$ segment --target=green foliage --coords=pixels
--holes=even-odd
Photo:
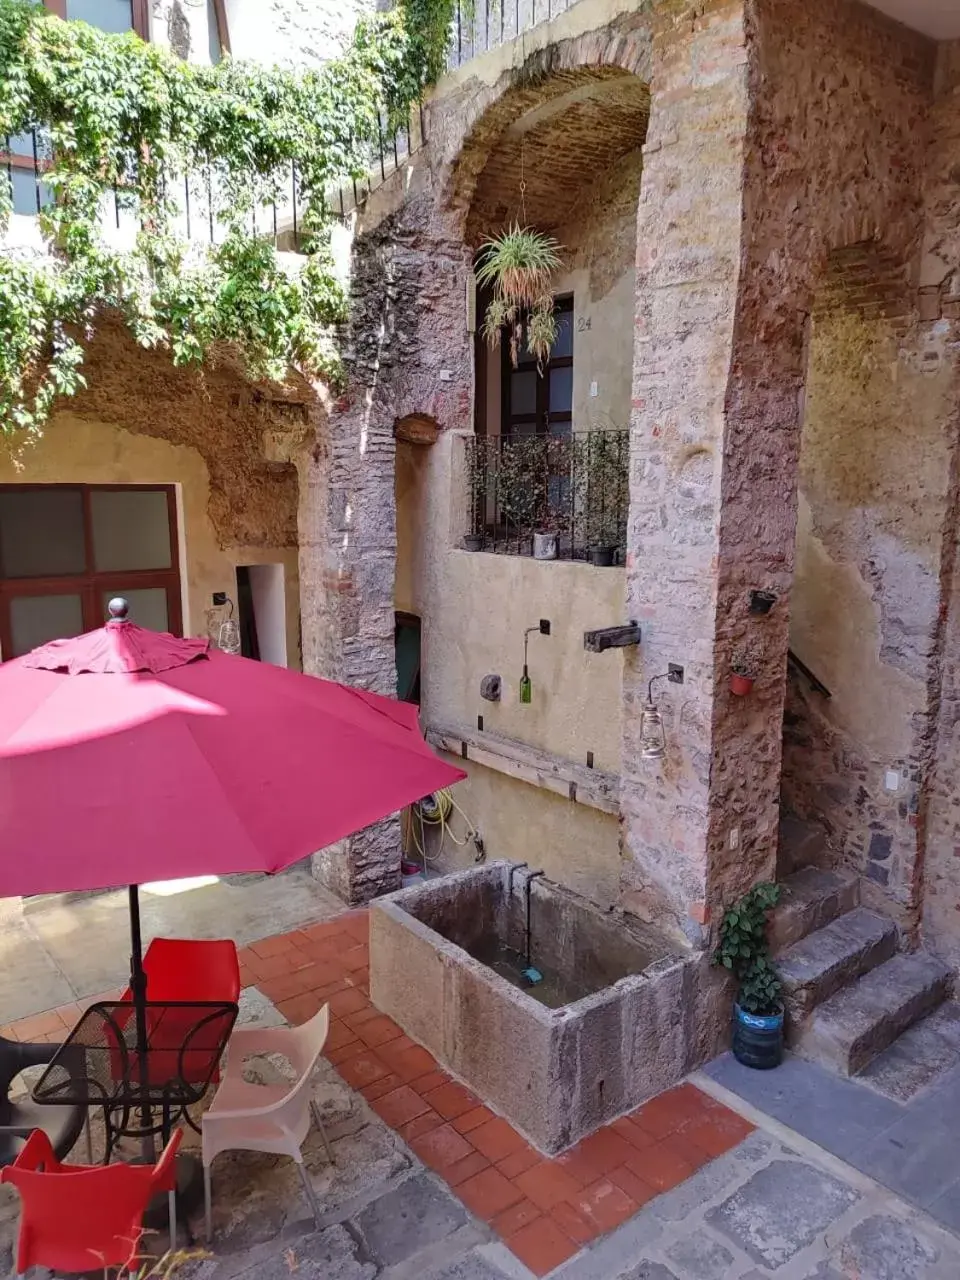
[[[550,288],[551,275],[562,265],[557,241],[542,233],[515,223],[500,234],[487,240],[481,247],[477,272],[478,284],[493,289],[483,325],[483,334],[490,347],[498,346],[503,328],[508,327],[511,334],[511,354],[514,367],[518,362],[520,347],[525,326],[527,348],[540,364],[547,360],[557,335],[554,303]]]
[[[579,470],[586,482],[583,505],[585,512],[585,528],[588,546],[600,548],[619,546],[624,541],[629,498],[628,452],[619,433],[597,430],[584,434],[577,443],[582,455]]]
[[[769,1016],[780,1012],[782,1005],[782,990],[780,981],[774,968],[767,958],[758,957],[746,971],[740,983],[738,1001],[741,1008],[750,1013],[759,1016]]]
[[[333,273],[325,193],[341,181],[365,176],[383,110],[387,129],[406,119],[411,106],[443,67],[453,0],[411,0],[362,21],[343,57],[300,76],[226,58],[214,67],[196,67],[133,35],[110,35],[78,22],[64,22],[28,0],[0,0],[0,137],[38,129],[51,158],[43,179],[55,197],[40,219],[50,254],[0,258],[0,432],[40,429],[56,397],[82,387],[83,349],[104,310],[119,311],[142,346],[167,348],[176,364],[197,364],[226,342],[241,351],[251,376],[282,379],[293,364],[309,375],[338,377],[331,328],[344,320],[346,301]],[[300,270],[286,270],[273,245],[253,230],[256,214],[289,190],[294,168],[303,205]],[[221,242],[202,255],[177,235],[183,184],[189,173],[209,191]],[[104,200],[116,189],[118,206],[142,228],[132,248],[110,248],[101,235]],[[8,225],[12,206],[6,182],[0,181],[0,235]]]
[[[776,884],[762,883],[755,886],[724,914],[720,928],[719,944],[714,954],[713,963],[729,970],[739,983],[738,1004],[748,1012],[759,1015],[778,1013],[781,1007],[781,987],[775,971],[769,960],[766,932],[767,916],[779,899],[780,889]]]

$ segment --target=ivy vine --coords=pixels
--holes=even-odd
[[[140,345],[167,349],[176,365],[199,364],[226,342],[239,350],[251,377],[283,380],[291,365],[335,383],[340,373],[331,331],[345,316],[346,301],[333,269],[325,194],[342,181],[365,177],[384,114],[387,129],[395,129],[444,65],[453,0],[405,0],[389,12],[362,19],[343,57],[302,75],[226,58],[214,67],[194,66],[134,35],[113,35],[56,17],[30,0],[0,0],[0,140],[36,129],[51,159],[42,176],[53,197],[38,217],[48,251],[0,253],[0,433],[39,432],[57,397],[82,388],[84,349],[104,312],[119,313]],[[296,268],[254,229],[256,212],[288,193],[295,170],[303,210]],[[220,234],[216,244],[201,253],[178,232],[184,175],[202,175]],[[105,201],[115,201],[140,227],[132,248],[112,246],[102,235]],[[8,184],[0,179],[0,237],[6,232],[13,210]]]

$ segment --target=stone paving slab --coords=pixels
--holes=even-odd
[[[300,941],[268,940],[246,956],[283,995],[279,1008],[249,981],[242,999],[241,1022],[270,1026],[292,1016],[306,1017],[327,998],[335,1010],[330,1047],[312,1085],[335,1152],[332,1165],[316,1132],[304,1144],[305,1164],[321,1205],[320,1223],[313,1222],[292,1161],[250,1153],[224,1153],[214,1165],[214,1256],[193,1262],[176,1280],[526,1280],[548,1275],[554,1280],[890,1280],[959,1280],[960,1239],[861,1174],[781,1128],[754,1130],[750,1121],[691,1084],[670,1091],[583,1142],[557,1161],[546,1161],[368,1004],[361,924],[355,914],[295,935]],[[823,1127],[832,1116],[844,1142],[872,1131],[895,1132],[905,1108],[866,1089],[789,1060],[778,1072],[749,1072],[751,1089],[784,1113],[805,1107]],[[960,1073],[914,1101],[911,1116],[930,1138],[947,1107],[960,1108]],[[17,1214],[16,1196],[0,1187],[0,1276],[10,1276]],[[246,1063],[248,1077],[269,1082],[290,1077],[289,1064],[273,1055]],[[941,1188],[942,1213],[960,1211],[960,1194],[947,1202],[949,1188]],[[345,956],[345,976],[331,982],[330,965]],[[195,1149],[199,1139],[188,1131],[185,1144]],[[583,1233],[580,1249],[569,1232]],[[729,1067],[713,1067],[735,1080]]]
[[[920,1208],[952,1231],[960,1228],[960,1067],[939,1072],[934,1085],[899,1102],[883,1096],[858,1079],[843,1079],[813,1063],[789,1056],[777,1070],[763,1072],[746,1069],[727,1053],[705,1067],[703,1074],[761,1111],[843,1160]]]
[[[953,1280],[960,1275],[960,1240],[887,1191],[823,1153],[799,1152],[775,1137],[758,1131],[686,1184],[647,1204],[633,1219],[554,1273],[554,1280]]]

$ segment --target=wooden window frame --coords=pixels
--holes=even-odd
[[[149,41],[149,17],[148,0],[131,0],[132,29],[145,41]],[[66,0],[43,0],[45,8],[61,18],[66,20]]]
[[[524,347],[519,356],[517,366],[513,367],[509,341],[505,336],[501,341],[502,354],[501,385],[501,434],[508,439],[514,437],[514,427],[534,423],[534,435],[549,435],[552,424],[569,424],[571,433],[573,429],[573,405],[568,413],[549,414],[549,375],[551,370],[563,367],[573,368],[574,355],[549,358],[540,372],[537,362]],[[531,413],[511,414],[511,381],[513,372],[532,372],[537,374],[535,411]],[[556,311],[571,316],[571,352],[574,347],[573,323],[574,297],[572,293],[556,298]]]
[[[221,53],[231,54],[228,23],[225,4],[225,0],[213,0],[213,6],[216,20]]]
[[[39,577],[5,578],[0,559],[0,661],[8,660],[13,654],[13,643],[10,606],[12,598],[32,595],[80,595],[84,629],[91,630],[103,625],[105,620],[102,596],[105,592],[161,587],[166,590],[169,631],[176,636],[182,635],[182,595],[176,486],[161,484],[0,484],[0,493],[32,491],[71,491],[81,493],[85,567],[82,573]],[[94,559],[91,494],[105,491],[160,491],[166,494],[170,548],[170,567],[165,569],[97,571]]]

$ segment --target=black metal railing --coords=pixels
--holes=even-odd
[[[575,4],[578,0],[457,0],[448,59],[448,69],[454,70],[480,54],[514,39],[519,35],[543,22],[549,21]]]
[[[367,176],[338,184],[326,193],[327,208],[337,217],[345,221],[369,196],[426,144],[426,119],[421,102],[413,104],[404,123],[390,124],[387,110],[378,111],[378,138],[366,148]],[[15,214],[35,217],[55,198],[43,175],[51,160],[49,140],[43,129],[35,129],[14,137],[3,138],[2,158]],[[190,174],[170,175],[165,194],[175,202],[179,211],[177,229],[187,240],[212,245],[222,241],[228,229],[217,213],[219,184],[215,164]],[[288,178],[270,184],[269,194],[254,200],[250,212],[253,233],[274,239],[281,248],[296,252],[303,247],[305,198],[296,164],[291,164]],[[131,235],[136,233],[138,214],[131,184],[129,192],[118,188],[105,191],[103,214],[105,230],[112,226],[119,232],[128,224]]]
[[[629,495],[629,431],[625,429],[597,429],[560,435],[478,436],[468,439],[466,464],[469,504],[468,532],[462,545],[469,550],[525,555],[539,554],[541,558],[580,559],[603,565],[624,563]]]

